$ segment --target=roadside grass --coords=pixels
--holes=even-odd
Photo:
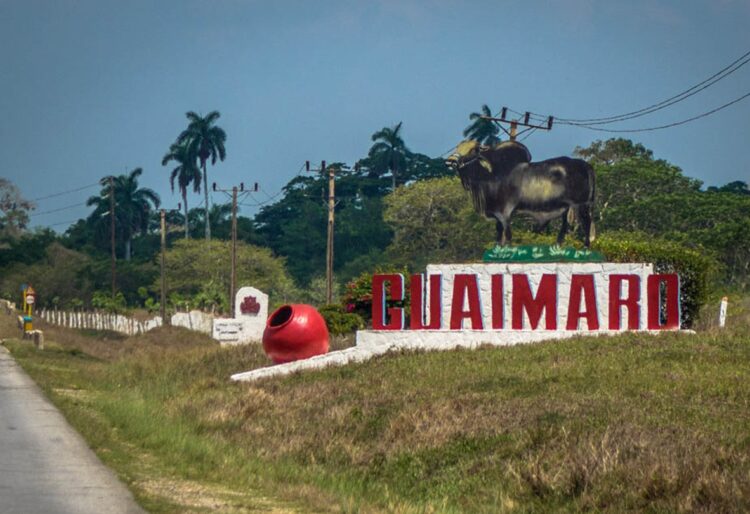
[[[750,319],[744,310],[732,314],[728,330],[709,329],[698,334],[627,335],[465,351],[390,354],[359,364],[250,383],[230,383],[229,375],[270,364],[259,346],[221,348],[203,336],[170,327],[131,339],[46,327],[47,349],[42,352],[16,340],[5,344],[101,456],[128,483],[143,506],[153,512],[576,512],[580,511],[723,512],[750,511]],[[10,335],[8,316],[0,324],[4,336]]]

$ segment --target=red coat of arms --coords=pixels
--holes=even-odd
[[[257,300],[254,296],[248,296],[243,299],[243,301],[240,305],[240,310],[242,314],[255,315],[259,313],[261,307]]]

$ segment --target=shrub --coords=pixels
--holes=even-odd
[[[386,302],[388,307],[405,307],[408,313],[409,304],[408,299],[408,286],[409,274],[407,270],[403,269],[377,269],[373,272],[367,272],[363,273],[346,285],[346,289],[342,299],[342,303],[346,312],[352,312],[357,314],[363,318],[366,322],[370,322],[372,315],[372,279],[374,274],[383,274],[400,273],[404,275],[405,282],[405,300],[399,301],[393,301],[388,293],[386,297]]]
[[[353,332],[365,328],[365,322],[362,316],[353,312],[347,312],[343,306],[338,304],[329,304],[320,308],[319,311],[325,320],[329,331],[333,335],[341,335]]]
[[[711,282],[718,276],[720,265],[712,252],[701,248],[688,248],[681,244],[638,232],[610,231],[596,239],[592,244],[592,249],[601,252],[609,262],[642,262],[654,264],[655,273],[677,273],[680,278],[680,292],[682,326],[689,327],[697,320],[701,308],[708,300]],[[555,235],[537,234],[525,231],[514,232],[513,244],[555,245]],[[563,245],[583,248],[583,243],[575,238],[569,233]],[[494,241],[487,248],[495,247]]]
[[[652,263],[656,273],[677,273],[680,278],[680,296],[683,326],[690,327],[696,321],[701,307],[708,299],[711,280],[717,275],[720,265],[713,255],[706,250],[690,249],[676,243],[637,233],[623,232],[612,232],[598,239],[592,244],[592,248],[603,253],[609,262],[643,262]]]
[[[121,292],[117,292],[113,298],[110,293],[101,291],[94,291],[91,302],[92,306],[96,309],[104,310],[111,313],[120,313],[126,310],[126,301],[124,296]]]

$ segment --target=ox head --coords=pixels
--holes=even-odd
[[[459,170],[465,166],[476,161],[489,172],[510,169],[517,164],[531,162],[532,157],[527,147],[519,142],[515,141],[506,141],[498,143],[490,147],[483,146],[473,140],[465,140],[458,144],[454,152],[446,160],[446,164],[455,170]]]
[[[473,162],[478,160],[480,164],[488,170],[488,172],[492,172],[492,167],[488,160],[480,153],[488,148],[481,146],[476,140],[464,140],[457,145],[455,151],[446,160],[446,164],[452,169],[457,170]]]

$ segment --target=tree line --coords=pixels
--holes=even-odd
[[[493,224],[476,215],[457,178],[440,157],[412,151],[402,138],[402,123],[373,132],[370,151],[350,167],[335,162],[337,195],[334,269],[339,286],[360,274],[388,266],[420,270],[427,262],[477,260],[493,239]],[[123,175],[102,177],[100,193],[87,200],[92,212],[59,235],[47,229],[28,230],[28,216],[33,206],[22,198],[12,182],[0,181],[0,295],[13,294],[21,282],[57,284],[40,301],[62,305],[90,304],[95,292],[107,290],[111,227],[111,200],[115,203],[115,245],[119,262],[118,281],[122,304],[153,307],[158,289],[159,195],[137,184],[143,169],[137,168]],[[705,188],[699,180],[685,176],[678,167],[654,156],[653,151],[631,140],[616,138],[573,149],[573,154],[590,162],[597,172],[597,201],[595,212],[598,230],[642,239],[661,238],[703,251],[720,263],[720,283],[737,288],[747,288],[750,271],[750,191],[746,182],[735,181],[722,186]],[[221,115],[216,110],[204,116],[188,111],[186,127],[168,147],[162,162],[173,190],[181,196],[181,211],[167,212],[169,263],[183,263],[182,267],[170,265],[170,302],[174,308],[196,306],[221,310],[227,305],[228,288],[222,242],[230,238],[230,204],[210,204],[208,167],[226,159],[226,133],[218,124]],[[318,303],[325,268],[326,212],[320,203],[327,193],[327,172],[295,176],[285,185],[277,200],[262,207],[254,217],[238,217],[238,238],[249,269],[241,280],[267,284],[281,301],[296,299]],[[486,106],[471,114],[463,135],[488,146],[500,141],[499,127],[484,117],[492,111]],[[533,238],[533,224],[520,222],[518,236]],[[203,204],[189,209],[190,192],[203,195]],[[196,261],[207,269],[197,270]],[[204,248],[207,258],[198,258]]]

